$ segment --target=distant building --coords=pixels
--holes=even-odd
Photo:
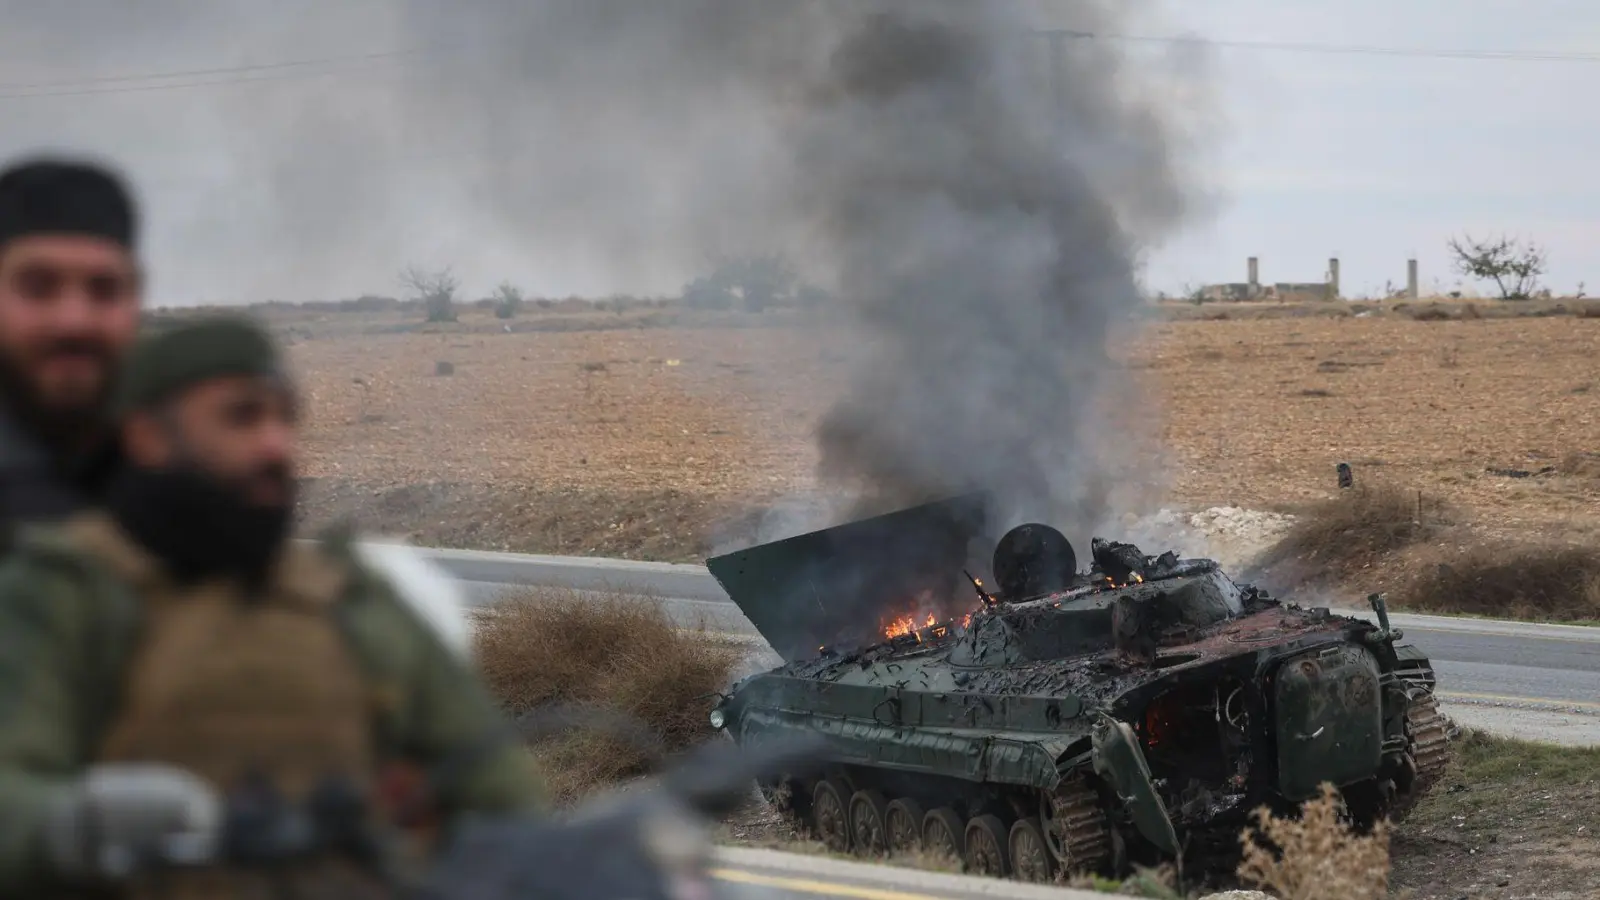
[[[1200,297],[1203,301],[1214,302],[1235,302],[1253,299],[1253,286],[1248,283],[1228,283],[1210,285],[1203,287],[1200,292]]]
[[[1274,284],[1272,289],[1278,300],[1285,302],[1297,302],[1318,301],[1331,299],[1333,294],[1331,286],[1325,282],[1301,283],[1289,283],[1282,282]]]

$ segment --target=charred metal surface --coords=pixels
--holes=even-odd
[[[1143,575],[1147,559],[1137,547],[1131,544],[1122,543],[1096,538],[1091,543],[1092,557],[1097,568],[1113,581],[1124,582],[1131,580],[1133,574]]]
[[[984,530],[982,495],[974,495],[930,504],[707,559],[708,570],[777,653],[787,660],[815,653],[818,647],[861,643],[879,632],[890,613],[915,605],[919,597],[929,606],[953,606],[964,568]]]
[[[1179,847],[1210,847],[1258,804],[1287,806],[1329,780],[1344,789],[1353,812],[1368,819],[1404,810],[1435,783],[1446,759],[1428,659],[1413,647],[1395,645],[1398,635],[1364,621],[1281,603],[1253,587],[1234,583],[1213,561],[1148,555],[1132,545],[1096,539],[1088,571],[1065,573],[1054,529],[1029,525],[996,554],[997,596],[973,587],[951,542],[945,594],[934,603],[897,593],[899,584],[928,582],[929,553],[902,553],[917,575],[901,579],[884,570],[857,584],[896,586],[880,596],[843,596],[822,626],[800,626],[808,600],[792,586],[772,597],[753,590],[764,582],[745,571],[744,590],[732,596],[762,630],[796,627],[788,664],[742,681],[717,708],[717,719],[739,741],[799,730],[829,735],[839,777],[858,790],[875,790],[907,809],[940,810],[945,822],[995,815],[1036,845],[1041,834],[1060,865],[1111,868],[1168,857]],[[782,553],[744,551],[744,565],[778,558],[781,572],[800,573],[792,547]],[[844,632],[871,635],[851,642],[837,637]],[[1026,559],[1029,547],[1047,558]],[[831,628],[832,642],[814,639]]]

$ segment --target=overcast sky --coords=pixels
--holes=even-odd
[[[1229,124],[1216,138],[1222,146],[1219,183],[1228,194],[1220,215],[1150,261],[1150,280],[1157,286],[1244,279],[1246,256],[1260,255],[1264,281],[1319,281],[1332,254],[1341,257],[1345,294],[1380,292],[1386,280],[1402,286],[1408,254],[1420,259],[1422,286],[1454,287],[1445,241],[1463,231],[1526,236],[1548,246],[1552,287],[1568,292],[1587,279],[1590,294],[1600,290],[1600,268],[1594,251],[1600,234],[1600,104],[1600,5],[1580,0],[1344,0],[1321,3],[1256,0],[1197,0],[1172,4],[1196,33],[1218,40],[1315,43],[1453,51],[1489,50],[1594,53],[1597,62],[1530,62],[1216,48],[1215,63]]]
[[[1150,257],[1147,281],[1160,290],[1244,278],[1245,256],[1260,255],[1264,281],[1319,281],[1331,254],[1342,258],[1345,294],[1368,294],[1403,282],[1407,256],[1421,259],[1423,287],[1454,288],[1444,241],[1462,231],[1524,236],[1549,248],[1551,286],[1569,292],[1583,281],[1600,293],[1600,269],[1590,254],[1600,202],[1594,158],[1600,146],[1600,5],[1580,0],[1170,0],[1168,25],[1141,26],[1146,36],[1193,34],[1216,41],[1310,43],[1439,51],[1595,52],[1596,62],[1541,62],[1211,48],[1216,101],[1225,118],[1208,127],[1208,180],[1218,192],[1216,210]],[[406,263],[460,263],[471,291],[485,294],[500,277],[513,277],[542,294],[637,289],[660,270],[580,261],[567,247],[545,254],[486,236],[462,203],[445,199],[401,215],[377,202],[393,193],[431,199],[439,166],[475,164],[455,148],[429,149],[433,135],[399,129],[373,147],[332,147],[332,152],[432,160],[399,178],[360,183],[347,171],[306,179],[295,167],[318,168],[318,123],[378,110],[384,102],[385,62],[350,63],[343,74],[242,83],[147,91],[115,79],[85,88],[82,79],[131,73],[231,67],[394,49],[402,36],[385,30],[386,0],[220,2],[175,23],[145,16],[143,5],[67,0],[0,0],[0,153],[59,145],[110,153],[130,167],[152,212],[150,253],[158,302],[236,301],[397,291],[393,273]],[[280,178],[305,194],[282,209],[262,186]],[[27,88],[39,82],[72,82],[65,88]],[[611,272],[628,272],[626,283],[607,283]],[[289,128],[293,142],[274,143]]]

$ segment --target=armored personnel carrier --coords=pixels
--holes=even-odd
[[[743,745],[799,734],[825,735],[830,765],[817,777],[778,779],[762,786],[765,796],[836,850],[876,854],[928,846],[955,855],[973,872],[1044,882],[1062,870],[1111,872],[1181,856],[1191,868],[1230,864],[1249,813],[1260,805],[1286,810],[1332,782],[1358,822],[1401,817],[1442,775],[1448,750],[1430,661],[1389,626],[1381,595],[1371,597],[1378,624],[1287,604],[1231,579],[1211,560],[1147,555],[1132,545],[1094,539],[1090,563],[1080,571],[1074,548],[1058,530],[1038,523],[1016,527],[991,546],[992,589],[970,572],[985,527],[980,499],[957,498],[710,558],[712,574],[786,663],[738,682],[710,711],[711,723]]]

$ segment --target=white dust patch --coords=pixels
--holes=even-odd
[[[1105,534],[1105,538],[1137,544],[1147,554],[1156,555],[1171,549],[1183,557],[1214,558],[1227,572],[1244,570],[1264,551],[1281,538],[1294,521],[1294,517],[1286,514],[1228,506],[1218,506],[1194,512],[1164,509],[1147,516],[1124,516],[1120,524],[1120,534]]]

